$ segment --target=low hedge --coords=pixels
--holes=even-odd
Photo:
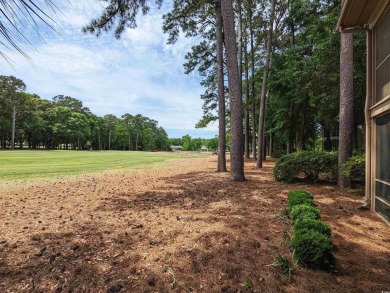
[[[336,152],[316,151],[301,151],[289,154],[288,154],[281,157],[276,163],[274,169],[274,176],[277,181],[292,182],[300,180],[312,182],[320,180],[334,182],[337,178],[338,157]]]
[[[328,236],[315,230],[306,230],[302,233],[294,233],[294,237],[291,242],[291,246],[294,252],[294,257],[301,266],[313,269],[319,269],[328,271],[332,270],[334,262],[332,252],[332,245],[331,238]]]
[[[314,220],[319,220],[320,218],[320,214],[319,210],[315,207],[310,205],[305,204],[301,204],[293,207],[290,213],[290,217],[293,222],[294,223],[305,220],[309,219]]]
[[[312,195],[310,192],[303,190],[296,190],[288,194],[288,204],[290,212],[290,218],[293,223],[293,231],[294,235],[291,241],[291,247],[293,251],[293,255],[299,265],[309,268],[330,271],[334,269],[334,258],[332,252],[331,229],[327,224],[320,220],[320,211],[315,206]]]
[[[364,154],[362,155],[356,155],[348,159],[346,163],[342,166],[341,171],[342,175],[350,179],[351,180],[364,183],[365,181],[365,158]]]
[[[325,235],[330,237],[331,235],[331,230],[329,225],[324,222],[320,220],[307,219],[303,219],[305,220],[295,222],[293,226],[293,228],[294,234],[298,234],[303,232],[312,231],[317,231]]]
[[[305,204],[314,206],[314,199],[313,195],[309,192],[305,190],[297,190],[290,192],[288,195],[288,207],[290,212],[294,206],[302,204]]]

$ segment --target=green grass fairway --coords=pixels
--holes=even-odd
[[[0,151],[0,180],[24,179],[29,178],[43,178],[67,175],[73,175],[89,173],[95,173],[103,171],[110,171],[144,169],[154,168],[155,164],[162,163],[168,160],[183,157],[174,153],[164,153],[111,151],[46,151],[16,150],[18,151]]]

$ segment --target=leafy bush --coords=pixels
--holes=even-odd
[[[288,207],[290,211],[291,211],[294,206],[302,204],[305,204],[314,206],[313,197],[313,195],[309,192],[305,190],[297,190],[293,191],[288,194]]]
[[[307,219],[318,220],[320,219],[320,214],[319,210],[315,207],[306,205],[304,204],[300,204],[302,205],[297,205],[292,208],[290,215],[290,217],[294,224],[299,221],[302,221]]]
[[[295,222],[294,226],[293,227],[294,231],[294,235],[297,235],[303,233],[309,233],[309,231],[316,231],[329,237],[331,236],[331,230],[329,225],[322,221],[318,220],[307,219],[303,219],[303,220]]]
[[[352,180],[360,182],[365,182],[365,156],[363,155],[357,155],[352,157],[342,166],[341,171],[342,175]]]
[[[334,259],[332,253],[332,243],[330,237],[319,232],[314,230],[308,230],[304,233],[295,234],[291,242],[291,246],[293,250],[294,257],[301,266],[313,269],[332,270],[334,266]]]
[[[282,156],[276,163],[274,170],[274,175],[277,181],[293,182],[298,180],[317,181],[320,179],[331,181],[335,181],[337,177],[337,166],[338,158],[336,152],[314,151],[300,151]]]

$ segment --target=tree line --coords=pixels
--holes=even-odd
[[[168,42],[173,45],[181,33],[190,38],[196,36],[200,41],[186,56],[185,68],[187,73],[198,70],[203,79],[202,84],[206,90],[201,97],[204,101],[204,116],[196,126],[204,127],[214,120],[219,120],[219,148],[218,171],[226,171],[225,143],[226,131],[230,132],[231,154],[231,180],[245,181],[243,157],[257,160],[257,167],[261,168],[266,154],[275,151],[289,153],[294,151],[314,148],[319,133],[324,136],[324,149],[329,150],[333,147],[331,143],[331,131],[340,129],[341,162],[352,154],[353,133],[357,125],[364,124],[365,76],[365,35],[357,35],[353,43],[351,37],[335,31],[341,5],[340,0],[219,0],[174,0],[171,11],[163,16],[163,30],[169,35]],[[83,28],[84,32],[99,35],[112,29],[118,39],[126,28],[135,28],[137,12],[147,13],[154,5],[151,1],[126,1],[114,0],[103,9],[103,13]],[[353,102],[340,102],[340,64],[345,64],[343,57],[353,58],[354,73],[349,62],[347,72],[343,71],[343,86],[347,85],[350,90],[346,98]],[[341,38],[348,39],[349,49],[340,57]],[[348,115],[340,117],[340,105],[348,104]],[[158,7],[164,1],[158,0]]]
[[[169,149],[168,135],[164,129],[158,126],[158,122],[140,114],[134,115],[126,113],[120,117],[110,114],[100,117],[92,113],[89,108],[85,107],[81,101],[69,96],[60,95],[56,96],[50,101],[42,98],[37,95],[25,92],[26,86],[22,80],[12,76],[0,76],[0,149],[14,149],[16,145],[20,148],[27,147],[33,149],[41,148],[50,149],[83,149],[106,150],[165,150]]]
[[[353,35],[336,32],[335,28],[340,11],[341,1],[335,0],[172,0],[172,10],[163,16],[163,30],[169,35],[168,43],[174,44],[182,32],[188,38],[196,37],[201,41],[188,52],[184,66],[187,73],[198,70],[203,79],[201,83],[206,89],[201,97],[204,101],[204,116],[196,126],[204,127],[214,120],[219,120],[219,134],[218,171],[226,172],[226,133],[230,134],[231,163],[230,176],[232,180],[244,181],[244,157],[256,160],[258,169],[262,167],[266,153],[271,154],[275,151],[289,153],[294,151],[314,148],[319,132],[324,138],[324,149],[329,150],[333,147],[331,143],[331,131],[339,129],[339,167],[351,156],[356,125],[364,124],[365,72],[365,35]],[[118,39],[126,28],[135,28],[138,13],[147,14],[151,9],[160,8],[164,0],[134,0],[130,1],[112,0],[102,9],[102,13],[82,29],[86,33],[97,35],[113,30]]]
[[[199,138],[192,138],[189,134],[185,135],[181,138],[170,138],[169,141],[170,146],[182,146],[184,151],[197,151],[201,150],[203,146],[207,148],[209,152],[210,151],[214,151],[218,149],[218,143],[219,139],[217,136],[213,138],[209,139]]]

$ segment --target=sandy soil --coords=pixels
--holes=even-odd
[[[258,171],[252,161],[246,161],[247,182],[242,183],[230,182],[227,174],[215,173],[216,157],[211,157],[173,161],[158,170],[78,176],[70,179],[63,178],[31,184],[27,182],[9,185],[0,190],[0,292],[312,292],[379,292],[390,289],[390,227],[372,212],[356,210],[362,199],[362,190],[342,191],[333,186],[323,185],[289,185],[273,182],[272,163],[268,162],[264,170]],[[314,193],[316,202],[322,213],[322,218],[332,226],[338,272],[334,274],[308,270],[298,267],[294,268],[291,284],[279,269],[271,266],[277,256],[292,257],[287,242],[291,232],[291,223],[280,211],[286,207],[286,195],[290,190],[304,188]]]

